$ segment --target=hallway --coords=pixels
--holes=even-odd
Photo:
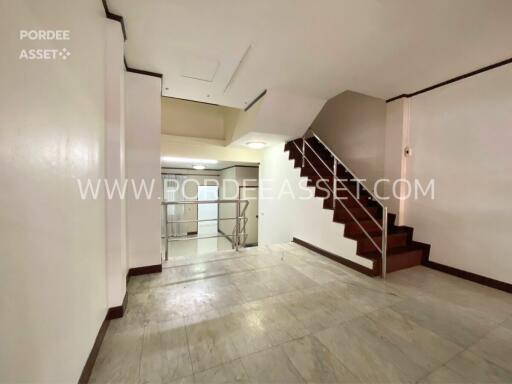
[[[244,249],[238,254],[230,250],[211,253],[195,259],[192,263],[164,268],[163,273],[130,278],[127,312],[123,318],[111,321],[91,377],[91,383],[194,383],[249,382],[267,383],[326,382],[512,382],[512,295],[419,266],[392,274],[385,283],[380,279],[367,277],[295,244],[291,243]]]

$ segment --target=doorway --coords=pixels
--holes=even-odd
[[[198,204],[197,207],[198,231],[198,235],[216,235],[218,226],[218,203],[212,203],[210,204]],[[218,186],[198,186],[198,192],[197,197],[198,201],[218,201]],[[209,220],[207,221],[201,221],[203,220]]]

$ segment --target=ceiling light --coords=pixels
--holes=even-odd
[[[193,169],[198,170],[204,170],[206,167],[203,165],[195,165],[194,164]]]
[[[205,159],[186,158],[178,157],[174,157],[165,156],[161,157],[161,162],[178,163],[185,163],[206,164],[217,164],[218,162],[217,160]]]
[[[261,149],[265,147],[267,143],[259,141],[255,141],[253,142],[247,142],[246,144],[249,148],[254,149]]]

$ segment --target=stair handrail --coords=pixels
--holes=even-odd
[[[341,183],[341,184],[350,195],[368,215],[373,222],[378,226],[378,228],[382,230],[382,228],[380,222],[371,215],[366,208],[350,190],[345,184],[342,179],[338,178],[337,176],[329,167],[312,146],[306,141],[305,140],[305,145],[309,147],[312,151],[322,163],[329,171],[334,178]]]
[[[327,150],[353,177],[355,177],[355,173],[343,162],[325,142],[313,131],[309,129],[309,131]],[[365,184],[362,180],[363,179],[355,178],[353,180],[360,184],[367,193],[383,208],[385,208],[384,204],[380,200]],[[305,138],[305,134],[303,138]],[[306,140],[307,145],[308,144]]]
[[[304,166],[305,159],[321,179],[325,179],[306,156],[306,144],[333,176],[333,183],[335,185],[334,181],[339,181],[364,211],[375,223],[382,232],[382,242],[380,248],[356,218],[337,196],[336,192],[332,189],[327,182],[325,183],[332,194],[333,198],[333,209],[335,209],[334,200],[338,200],[346,211],[358,225],[366,236],[381,254],[381,274],[382,278],[386,278],[387,260],[387,254],[388,220],[387,208],[380,201],[365,185],[360,179],[353,179],[362,186],[365,191],[382,207],[382,225],[372,216],[364,206],[352,193],[346,186],[344,182],[337,176],[337,166],[336,162],[338,162],[355,178],[355,174],[318,136],[318,135],[311,130],[302,135],[302,151],[294,140],[293,142],[297,149],[302,155],[302,166]],[[320,142],[335,160],[333,165],[334,173],[311,145],[307,141],[305,136],[309,132]]]

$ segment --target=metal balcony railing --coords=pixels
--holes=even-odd
[[[212,238],[231,237],[232,248],[238,251],[240,247],[244,247],[247,239],[246,225],[248,220],[246,216],[246,211],[249,204],[249,200],[234,199],[236,200],[196,200],[174,201],[165,201],[161,203],[164,210],[165,224],[165,233],[162,237],[165,241],[165,260],[168,260],[169,250],[169,242],[178,241],[208,239]],[[200,220],[196,219],[182,220],[168,220],[167,207],[170,205],[198,205],[200,204],[235,204],[236,213],[234,217],[207,219]],[[177,224],[194,223],[214,221],[228,221],[233,219],[235,222],[233,230],[231,235],[224,234],[220,235],[194,236],[169,236],[168,228],[168,224]]]

